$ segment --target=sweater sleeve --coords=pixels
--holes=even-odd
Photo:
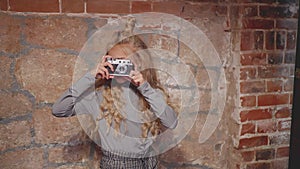
[[[95,82],[95,78],[89,73],[87,73],[61,95],[59,99],[55,102],[52,108],[52,114],[57,117],[66,117],[73,116],[76,114],[75,109],[75,103],[87,92],[91,92],[91,89],[94,89]]]
[[[177,125],[178,120],[177,119],[175,111],[167,104],[162,93],[159,89],[155,89],[151,87],[151,86],[147,81],[140,86],[139,85],[138,89],[143,96],[144,96],[146,100],[149,104],[151,109],[155,114],[161,121],[163,125],[169,128],[175,128]]]

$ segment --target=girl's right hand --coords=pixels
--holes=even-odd
[[[97,65],[96,69],[95,69],[91,71],[92,75],[97,79],[108,79],[113,78],[113,75],[110,75],[106,67],[108,66],[112,71],[114,71],[113,67],[108,61],[107,63],[107,58],[111,58],[111,56],[107,55],[102,57],[102,61]]]

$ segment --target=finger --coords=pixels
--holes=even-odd
[[[104,79],[105,75],[106,74],[102,71],[99,71],[98,69],[97,73],[97,77],[103,79]]]
[[[134,75],[134,71],[132,69],[129,74],[129,76],[131,79]]]
[[[99,71],[100,70],[102,73],[103,71],[103,78],[104,76],[107,80],[109,78],[109,74],[108,70],[104,67],[100,67]]]
[[[114,70],[114,68],[111,63],[107,62],[106,61],[103,65],[103,67],[108,66],[113,72]]]
[[[98,67],[98,69],[107,69],[108,66],[113,72],[114,70],[114,69],[112,65],[108,62],[104,62],[106,63],[101,63]]]
[[[133,80],[138,86],[144,83],[145,81],[144,77],[143,76],[139,71],[138,74],[133,76],[132,78]]]
[[[108,57],[109,58],[113,58],[109,55],[106,55],[102,57],[102,63],[105,63]]]
[[[138,75],[140,73],[138,71],[132,70],[129,75],[131,78]]]
[[[132,80],[135,84],[139,85],[139,83],[141,83],[143,79],[141,78],[143,77],[135,76],[132,78]]]
[[[136,71],[138,72],[133,72],[131,78],[136,82],[142,82],[144,80],[143,76],[140,72]]]
[[[139,82],[134,81],[136,80],[131,79],[130,82],[136,86],[139,86]]]

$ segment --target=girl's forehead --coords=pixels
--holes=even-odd
[[[114,58],[125,58],[132,54],[134,52],[132,47],[128,44],[120,44],[122,45],[117,45],[110,49],[108,53],[108,54]]]

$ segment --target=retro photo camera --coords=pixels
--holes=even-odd
[[[113,65],[114,71],[111,70],[110,67],[106,66],[106,69],[107,67],[109,73],[111,74],[109,75],[120,76],[129,76],[129,75],[132,69],[133,70],[134,70],[134,66],[132,62],[130,60],[124,59],[117,59],[107,58],[107,62],[108,62]]]

